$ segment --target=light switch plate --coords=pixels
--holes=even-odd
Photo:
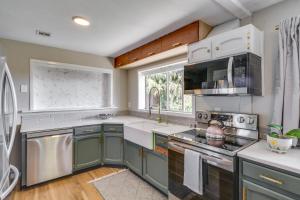
[[[22,84],[21,87],[21,93],[27,93],[28,91],[28,86],[26,84]]]

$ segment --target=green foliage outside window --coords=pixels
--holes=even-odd
[[[192,95],[183,95],[183,70],[178,70],[176,71],[172,71],[147,75],[145,78],[146,93],[145,95],[146,105],[146,109],[148,109],[148,98],[149,92],[152,87],[156,87],[160,90],[161,98],[160,97],[161,103],[161,109],[167,111],[182,112],[192,112]],[[154,105],[156,102],[154,97],[152,101]],[[158,98],[156,94],[152,95],[157,98]]]

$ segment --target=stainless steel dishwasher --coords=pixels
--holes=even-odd
[[[42,132],[37,132],[27,133],[26,138],[26,145],[27,149],[26,154],[26,186],[29,186],[43,182],[57,178],[68,175],[72,173],[73,153],[73,129],[61,129],[63,130],[58,130]]]

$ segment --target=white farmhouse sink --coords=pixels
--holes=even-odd
[[[125,139],[132,142],[144,147],[152,150],[153,148],[153,135],[152,130],[154,129],[166,127],[168,126],[167,124],[163,124],[152,121],[142,121],[138,122],[129,124],[124,127],[124,139]]]

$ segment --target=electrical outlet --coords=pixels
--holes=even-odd
[[[221,112],[223,110],[219,107],[214,107],[214,111]]]

